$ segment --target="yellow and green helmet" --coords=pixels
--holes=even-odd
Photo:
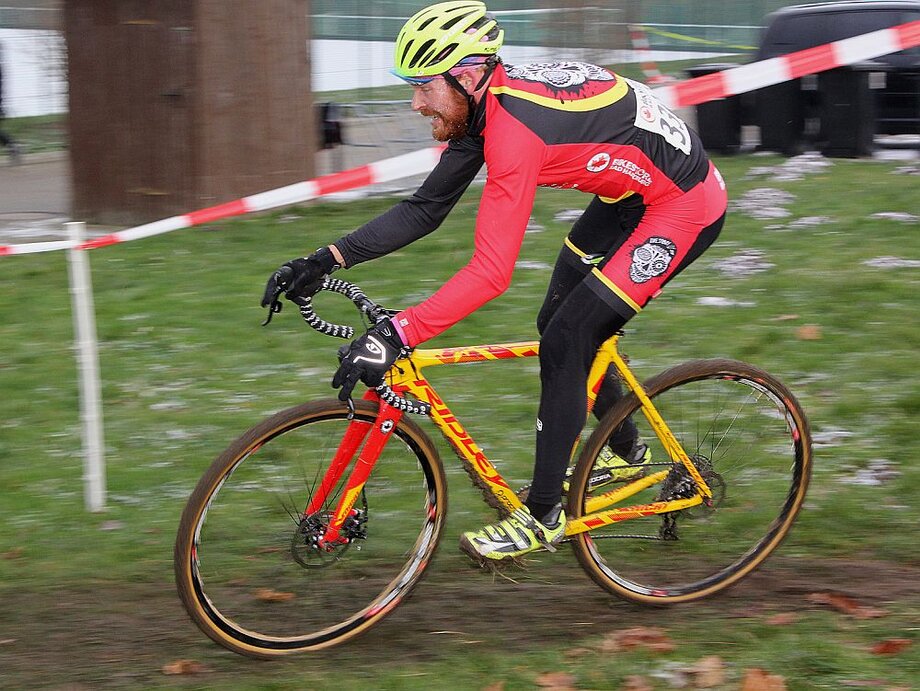
[[[456,0],[432,5],[418,12],[405,23],[396,40],[395,55],[393,74],[411,83],[425,82],[463,63],[476,63],[475,58],[495,55],[502,45],[504,33],[482,2],[467,0]]]

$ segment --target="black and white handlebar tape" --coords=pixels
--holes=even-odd
[[[353,302],[358,309],[374,320],[385,312],[371,301],[359,287],[347,281],[326,277],[320,290],[339,293]],[[350,326],[331,323],[318,316],[312,304],[312,298],[305,298],[297,301],[300,313],[307,324],[312,328],[325,335],[343,339],[351,339],[354,335],[354,329]],[[385,383],[375,388],[381,399],[391,406],[404,412],[421,415],[430,415],[431,405],[426,402],[408,399],[398,394]]]

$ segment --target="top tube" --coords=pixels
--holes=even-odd
[[[442,348],[416,348],[409,359],[418,367],[423,367],[443,365],[529,357],[537,357],[539,350],[539,341],[534,341],[517,342]]]

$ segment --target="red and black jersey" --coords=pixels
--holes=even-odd
[[[704,179],[709,166],[699,138],[682,121],[656,99],[649,88],[596,66],[574,62],[514,66],[497,70],[488,88],[484,137],[490,176],[503,170],[525,168],[537,185],[578,189],[616,200],[631,192],[641,194],[647,206],[672,199]],[[508,144],[528,145],[519,148]]]
[[[497,66],[474,119],[476,124],[469,136],[451,142],[435,169],[413,196],[336,243],[348,266],[392,251],[436,229],[485,162],[488,173],[476,222],[474,254],[469,263],[426,301],[401,313],[396,321],[409,345],[416,345],[438,334],[508,288],[538,186],[577,189],[613,201],[637,194],[648,208],[679,197],[705,178],[710,166],[698,136],[658,101],[647,86],[621,77],[601,67],[579,62],[557,62],[514,66]]]

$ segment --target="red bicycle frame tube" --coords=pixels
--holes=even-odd
[[[334,544],[341,541],[340,530],[355,503],[382,451],[402,417],[404,413],[381,400],[373,390],[368,390],[363,398],[376,403],[379,407],[377,416],[371,424],[354,420],[350,425],[323,481],[320,490],[310,503],[309,513],[318,509],[343,473],[364,437],[368,437],[358,456],[321,543]]]

